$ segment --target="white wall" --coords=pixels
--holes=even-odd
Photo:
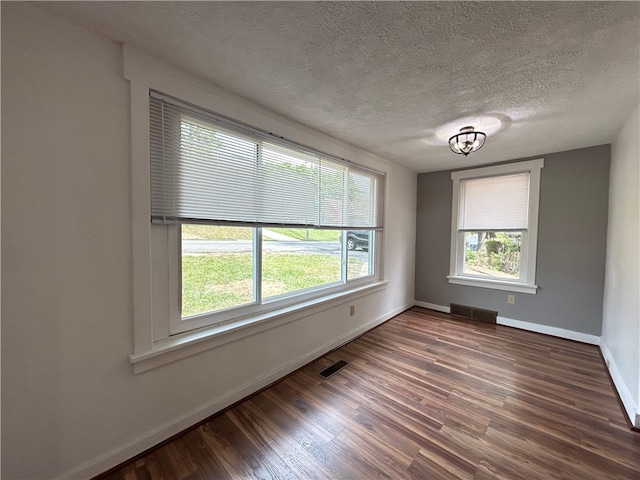
[[[640,107],[637,107],[629,118],[612,146],[609,198],[609,217],[603,315],[603,327],[601,347],[614,381],[630,419],[640,428],[636,414],[640,414],[640,259],[639,251],[640,237],[640,201],[638,192],[640,183],[640,143],[638,135],[640,131]]]
[[[375,320],[386,318],[413,303],[416,174],[388,163],[387,195],[387,230],[385,234],[385,277],[390,282],[385,290],[356,301],[356,315],[349,318],[347,306],[339,305],[309,317],[134,376],[126,356],[133,350],[131,231],[130,220],[130,139],[128,82],[122,78],[122,47],[100,36],[56,18],[26,3],[2,3],[2,158],[2,235],[2,478],[88,477],[108,468],[208,414],[239,392],[248,391],[269,375],[285,374],[295,362]],[[314,147],[323,149],[324,136],[318,134]]]

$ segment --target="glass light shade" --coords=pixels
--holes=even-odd
[[[478,131],[474,131],[474,127],[470,126],[461,128],[459,133],[449,138],[449,143],[450,149],[457,154],[467,155],[478,150],[483,146],[486,139],[486,134]]]

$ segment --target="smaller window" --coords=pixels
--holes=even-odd
[[[543,159],[462,171],[452,172],[453,188],[450,273],[449,278],[450,283],[515,291],[536,294],[535,275],[540,172],[543,165]]]

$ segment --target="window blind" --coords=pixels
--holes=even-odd
[[[152,223],[192,223],[349,229],[383,229],[384,174],[291,142],[152,91],[150,97],[151,212]]]
[[[516,174],[483,178],[461,179],[459,184],[460,192],[460,200],[459,229],[469,231],[490,231],[526,230],[528,226],[529,194],[529,178],[530,174],[526,172]]]

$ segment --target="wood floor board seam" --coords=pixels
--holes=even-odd
[[[306,366],[277,383],[129,463],[100,476],[102,480],[187,480],[229,478],[291,479],[488,480],[640,480],[640,433],[629,430],[597,347],[499,325],[475,323],[416,306]],[[318,373],[341,359],[350,364],[325,380]]]

